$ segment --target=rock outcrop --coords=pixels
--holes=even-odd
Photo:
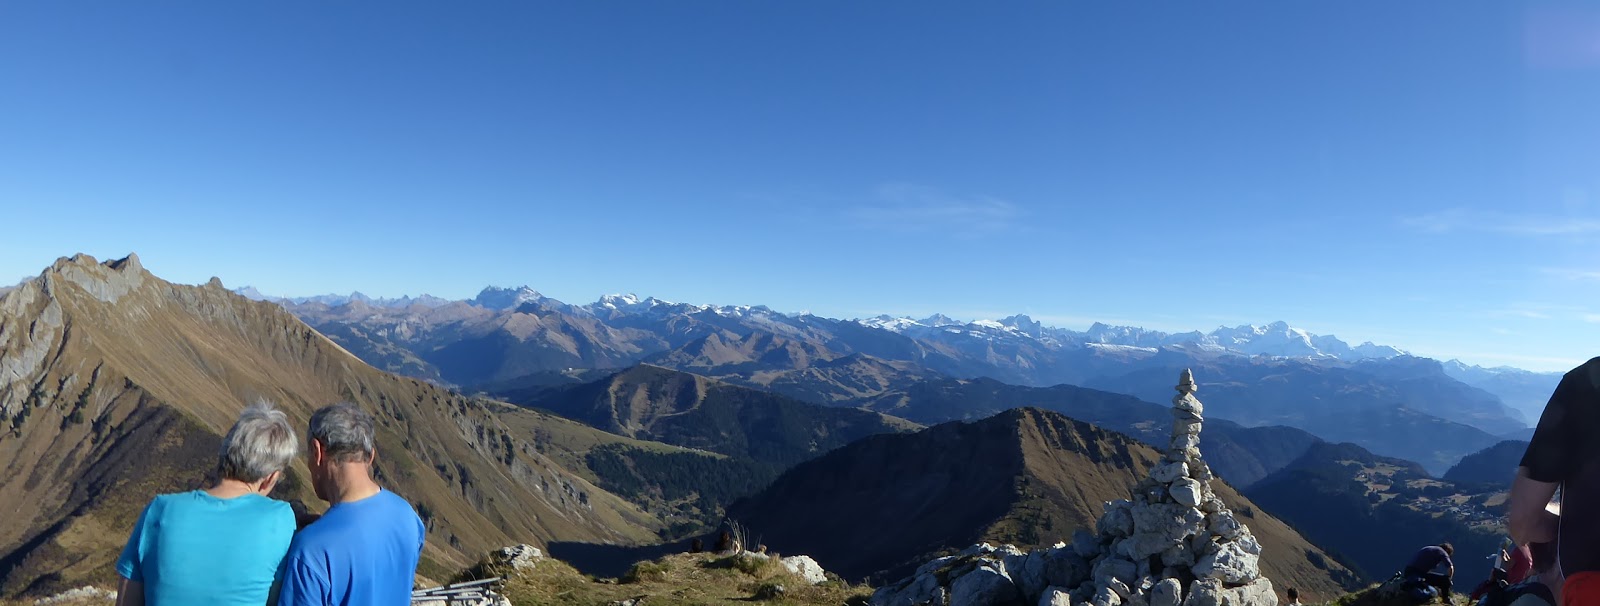
[[[1024,553],[1013,547],[981,544],[922,565],[911,577],[875,592],[873,606],[951,605],[984,606],[1023,604],[1090,606],[1276,606],[1277,598],[1270,581],[1260,574],[1261,545],[1209,487],[1213,476],[1198,447],[1204,412],[1190,370],[1182,372],[1172,410],[1174,419],[1170,441],[1162,462],[1135,486],[1131,498],[1106,503],[1093,533],[1081,528],[1068,543]]]
[[[498,549],[492,555],[497,564],[508,567],[518,571],[534,569],[544,556],[541,550],[525,543]]]

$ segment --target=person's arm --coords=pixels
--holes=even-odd
[[[145,602],[143,579],[142,573],[145,536],[145,528],[159,499],[151,502],[140,514],[120,555],[114,566],[120,578],[117,601],[117,606],[143,606]]]
[[[1521,544],[1555,542],[1559,527],[1559,514],[1546,510],[1560,483],[1570,475],[1579,442],[1573,434],[1577,429],[1573,412],[1577,407],[1592,406],[1598,395],[1591,375],[1597,366],[1594,360],[1567,373],[1561,380],[1541,415],[1533,436],[1517,470],[1508,501],[1508,528],[1514,541]]]
[[[139,581],[133,581],[126,578],[121,578],[117,596],[116,606],[144,606],[145,603],[144,598],[143,583]]]
[[[304,561],[291,555],[283,568],[283,577],[276,599],[277,606],[323,606],[327,603],[326,598],[330,591],[329,582],[322,574],[306,565]]]
[[[1509,530],[1514,540],[1521,544],[1554,542],[1559,528],[1559,516],[1547,508],[1559,484],[1538,481],[1531,478],[1527,467],[1519,467],[1513,483],[1509,499]]]

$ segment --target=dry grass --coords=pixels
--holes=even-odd
[[[1382,584],[1374,584],[1362,590],[1341,596],[1334,600],[1324,603],[1327,606],[1417,606],[1414,602],[1402,595],[1387,595],[1381,590]],[[1449,606],[1468,606],[1471,602],[1465,594],[1458,592],[1453,595]],[[1444,606],[1445,602],[1436,598],[1431,604]]]
[[[605,604],[612,601],[646,597],[645,603],[654,606],[722,605],[749,604],[764,585],[781,584],[785,591],[782,597],[762,602],[775,605],[838,606],[844,604],[864,603],[872,590],[833,580],[813,587],[793,576],[777,561],[741,556],[720,557],[710,554],[680,554],[638,564],[621,580],[598,580],[586,576],[559,560],[543,559],[534,570],[518,572],[483,567],[473,570],[476,575],[498,574],[508,579],[504,592],[516,606],[575,605]]]

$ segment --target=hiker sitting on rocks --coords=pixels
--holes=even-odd
[[[287,416],[264,402],[246,408],[223,440],[218,466],[219,482],[209,489],[157,496],[142,512],[115,567],[122,579],[116,603],[120,606],[212,604],[257,606],[270,603],[272,587],[296,529],[295,515],[288,504],[267,497],[298,450],[298,440]]]
[[[1404,569],[1404,576],[1409,584],[1415,584],[1419,581],[1438,590],[1441,597],[1448,603],[1450,599],[1452,582],[1455,570],[1452,559],[1453,547],[1450,543],[1446,542],[1438,545],[1424,547],[1418,551]],[[1441,568],[1445,572],[1437,572]]]

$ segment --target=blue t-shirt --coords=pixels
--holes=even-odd
[[[145,603],[150,606],[173,606],[214,604],[259,606],[267,603],[273,583],[280,578],[284,559],[296,528],[295,517],[289,504],[252,493],[227,500],[215,497],[203,491],[159,495],[144,509],[115,567],[121,576],[144,584]]]
[[[407,501],[391,492],[382,489],[377,494],[358,501],[336,504],[324,515],[295,536],[286,561],[279,606],[401,606],[409,604],[415,573],[425,536],[424,524]]]

